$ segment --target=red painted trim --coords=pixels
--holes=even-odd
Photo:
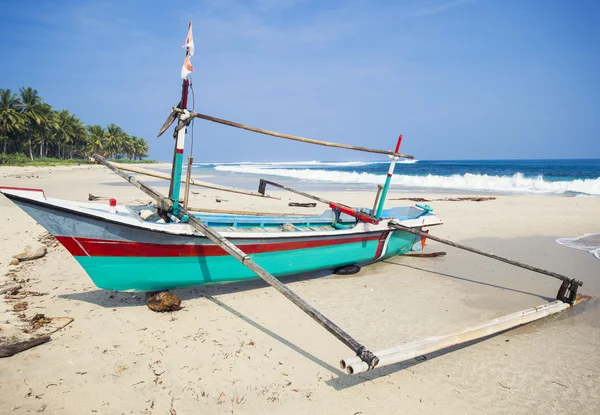
[[[392,174],[390,173],[387,174],[388,177],[392,177]]]
[[[374,224],[378,224],[379,220],[375,219],[372,217],[361,212],[356,211],[353,209],[344,205],[339,204],[332,201],[329,205],[331,209],[336,210],[340,212],[356,218],[357,220]]]
[[[86,252],[74,238],[69,236],[56,236],[56,239],[74,256],[88,256],[87,252]]]
[[[403,136],[401,135],[403,134],[400,134],[398,140],[395,150],[395,153],[398,153],[399,151]]]
[[[0,186],[0,191],[5,190],[27,191],[36,192],[41,192],[43,195],[46,200],[45,194],[43,189],[31,188],[12,187],[8,186]]]
[[[228,255],[223,249],[215,245],[184,245],[143,243],[85,238],[63,237],[56,237],[69,251],[73,256],[88,256],[137,257],[190,257],[213,256],[223,256]],[[246,254],[253,254],[321,247],[377,240],[381,235],[377,234],[369,237],[356,237],[322,240],[278,243],[237,245]]]
[[[184,150],[182,149],[177,148],[176,151],[177,154],[183,154]]]
[[[378,259],[382,252],[385,241],[390,231],[387,231],[382,233],[379,239],[378,247],[377,248],[376,253],[373,259]]]

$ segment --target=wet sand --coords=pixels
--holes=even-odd
[[[600,399],[600,304],[600,261],[587,252],[557,245],[555,239],[600,231],[600,199],[530,196],[502,196],[488,202],[430,202],[446,224],[431,231],[436,235],[584,280],[581,292],[597,298],[561,314],[477,342],[357,376],[348,376],[338,368],[338,360],[351,355],[348,349],[266,284],[259,281],[176,290],[186,308],[174,313],[155,314],[144,305],[143,294],[107,292],[97,288],[63,247],[51,245],[45,258],[9,267],[9,259],[46,232],[29,217],[0,195],[0,280],[23,279],[28,290],[46,294],[26,297],[26,319],[40,312],[49,317],[73,317],[74,322],[51,336],[53,341],[0,361],[0,413],[133,413],[137,414],[190,413],[458,413],[597,413]],[[553,300],[559,281],[432,242],[425,251],[446,251],[447,256],[436,258],[398,257],[363,268],[358,275],[343,278],[324,272],[285,278],[291,288],[364,344],[375,350],[460,328]],[[25,168],[0,167],[0,185],[43,188],[48,196],[86,201],[88,194],[116,197],[120,203],[150,200],[110,171],[97,166],[51,168]],[[325,208],[304,209],[287,207],[288,201],[306,202],[292,194],[268,191],[283,196],[281,201],[208,191],[192,197],[193,205],[211,208],[319,213]],[[19,334],[24,323],[12,309],[16,301],[4,299],[0,337]],[[371,206],[373,193],[335,192],[319,194],[347,204]],[[390,201],[389,206],[411,204],[407,201]],[[390,198],[412,196],[391,191]],[[418,197],[436,197],[419,192]]]

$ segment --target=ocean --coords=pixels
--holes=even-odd
[[[574,197],[600,197],[600,159],[565,160],[448,160],[444,161],[402,160],[397,163],[392,181],[392,189],[399,190],[438,192],[472,192],[496,194],[515,194],[552,195]],[[194,175],[204,176],[209,181],[256,190],[259,177],[290,184],[294,184],[299,188],[342,190],[368,190],[384,182],[390,161],[296,161],[292,162],[215,162],[194,164]]]

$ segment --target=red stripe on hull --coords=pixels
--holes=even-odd
[[[183,154],[183,151],[185,150],[181,149],[176,149],[176,153],[179,154]]]
[[[221,256],[229,255],[223,249],[215,245],[184,245],[144,243],[95,239],[89,238],[75,238],[62,236],[57,238],[73,256],[82,256],[139,257],[188,257]],[[253,244],[237,245],[241,250],[248,254],[253,254],[311,248],[370,241],[379,239],[381,234],[366,237],[354,237],[322,240],[259,244]]]
[[[26,191],[30,191],[41,192],[44,196],[46,199],[45,194],[43,189],[33,188],[24,188],[18,187],[4,186],[0,186],[0,191],[3,190],[7,190]]]
[[[68,236],[56,236],[56,239],[74,256],[88,256],[87,252],[83,249],[81,245],[72,237]]]
[[[378,259],[381,254],[387,237],[390,232],[388,231],[382,233],[379,239],[378,247],[377,248],[376,253],[373,259]]]

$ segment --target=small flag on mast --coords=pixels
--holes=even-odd
[[[186,47],[186,56],[182,67],[181,74],[182,79],[186,79],[189,74],[193,71],[193,67],[189,58],[194,55],[194,44],[192,30],[192,23],[190,20],[188,32],[185,43],[182,47]]]

